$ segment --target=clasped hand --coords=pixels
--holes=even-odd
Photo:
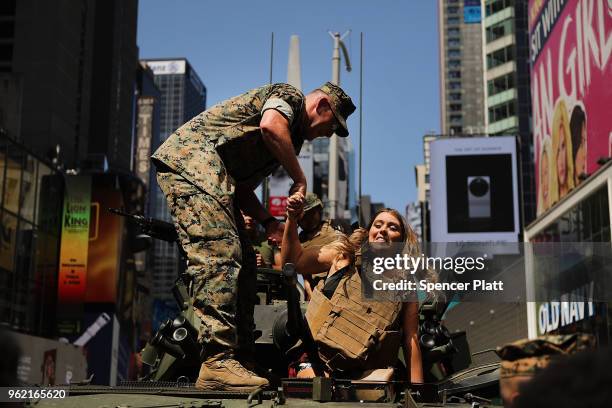
[[[303,212],[305,197],[301,192],[296,192],[287,198],[287,217],[293,220],[296,220],[300,218]]]

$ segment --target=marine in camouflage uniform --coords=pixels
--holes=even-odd
[[[180,240],[188,259],[187,272],[192,276],[194,287],[194,304],[202,321],[199,340],[206,344],[205,350],[209,353],[251,346],[253,342],[253,310],[256,299],[255,256],[242,227],[243,223],[238,207],[237,192],[246,186],[254,199],[253,189],[285,159],[284,166],[296,183],[296,178],[305,180],[297,162],[297,156],[304,140],[332,134],[334,130],[347,136],[346,117],[356,109],[350,99],[339,87],[326,82],[310,100],[295,88],[286,84],[274,84],[257,88],[218,104],[201,113],[176,130],[151,157],[157,168],[157,180],[166,197]],[[269,141],[265,140],[261,126],[263,116],[270,109],[282,115],[282,126],[289,131],[294,163],[271,151]],[[258,202],[259,215],[250,214],[265,226],[271,217]],[[297,171],[288,169],[287,163],[297,165]],[[266,115],[273,118],[278,123],[278,115]],[[261,217],[263,211],[268,217]]]

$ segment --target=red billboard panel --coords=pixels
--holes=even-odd
[[[277,217],[284,217],[286,213],[287,200],[287,196],[269,196],[269,212],[272,216]]]
[[[612,7],[609,0],[529,0],[529,13],[531,74],[531,88],[533,115],[534,155],[536,164],[537,210],[540,215],[566,195],[587,177],[599,168],[598,158],[611,156],[612,128],[612,116],[609,111],[612,98],[610,53],[612,49]]]

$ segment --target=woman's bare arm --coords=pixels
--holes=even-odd
[[[333,251],[325,248],[314,248],[310,250],[303,251],[297,232],[297,219],[301,213],[300,200],[303,200],[303,196],[299,193],[294,193],[288,200],[288,216],[285,226],[281,248],[281,255],[282,265],[288,262],[293,263],[299,273],[306,274],[310,274],[324,272],[328,271],[337,254]]]
[[[419,343],[418,334],[418,302],[403,303],[402,314],[402,324],[404,336],[403,340],[404,354],[408,371],[408,377],[410,382],[415,383],[420,383],[424,382],[423,376],[422,359]]]

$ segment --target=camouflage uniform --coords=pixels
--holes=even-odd
[[[299,240],[304,251],[311,250],[319,250],[324,246],[335,241],[342,232],[333,227],[331,220],[325,220],[319,225],[319,229],[312,237],[308,238],[309,234],[302,230],[299,234]],[[304,213],[313,210],[318,207],[323,208],[323,204],[316,194],[312,193],[307,193],[305,198],[304,209],[303,208]],[[316,287],[318,281],[326,278],[327,272],[315,274],[304,276],[304,279],[310,283],[312,288]]]
[[[272,84],[252,90],[214,106],[198,115],[176,130],[151,157],[158,170],[157,180],[166,197],[183,247],[188,257],[187,272],[192,276],[194,285],[194,304],[201,312],[200,341],[211,345],[211,353],[218,345],[222,349],[252,346],[253,310],[256,299],[255,255],[244,230],[242,218],[235,202],[235,188],[237,183],[245,183],[254,188],[280,164],[265,146],[259,126],[263,112],[268,109],[276,109],[288,119],[295,153],[299,153],[303,142],[299,129],[304,111],[304,96],[298,89],[286,84]]]
[[[304,231],[300,232],[299,237],[303,250],[314,248],[319,248],[330,243],[335,241],[337,238],[337,236],[342,234],[342,232],[334,228],[332,224],[331,220],[325,220],[322,224],[320,230],[311,238],[306,240],[306,235]]]
[[[565,335],[544,335],[534,339],[525,339],[514,342],[498,348],[496,352],[501,359],[500,368],[500,378],[524,377],[531,377],[548,366],[552,360],[560,356],[573,354],[579,352],[595,348],[595,339],[592,335],[580,333]]]
[[[265,268],[271,268],[274,263],[274,250],[272,246],[268,242],[267,237],[262,234],[258,234],[255,240],[251,239],[251,243],[254,250],[261,255]]]

